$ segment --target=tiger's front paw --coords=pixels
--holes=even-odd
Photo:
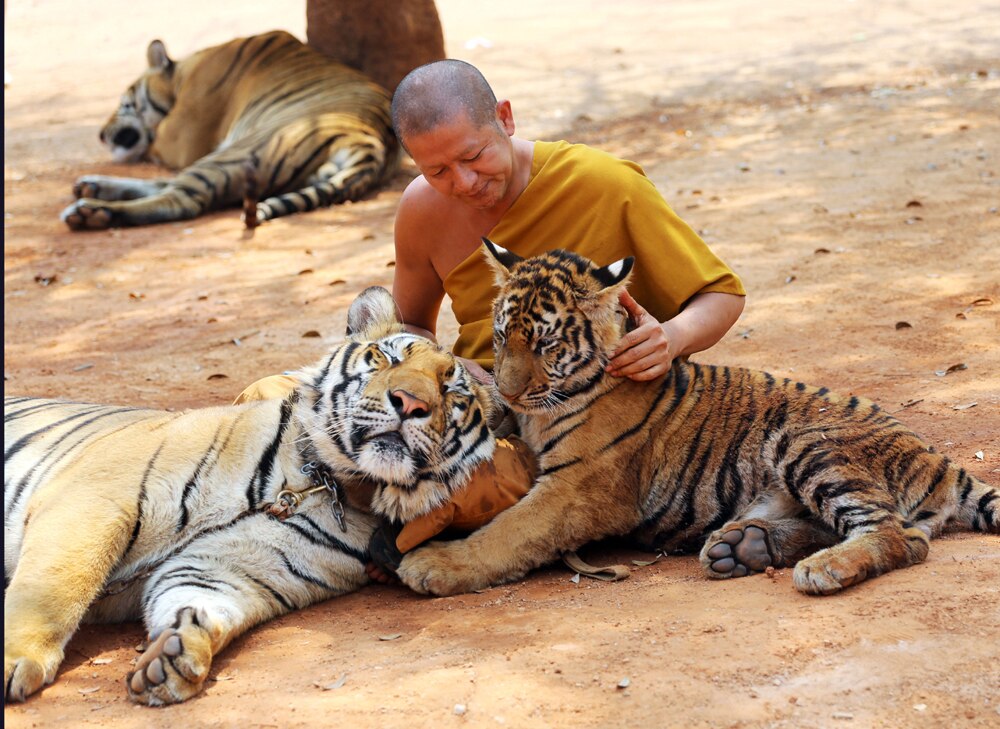
[[[470,592],[488,587],[490,583],[484,569],[478,563],[470,549],[462,542],[439,543],[433,542],[404,555],[397,573],[402,582],[415,591],[424,594],[444,596]]]
[[[81,198],[64,209],[60,215],[61,220],[67,224],[71,230],[102,230],[111,227],[113,223],[113,215],[111,209],[99,200],[88,198]]]
[[[58,668],[62,661],[63,655],[61,650],[52,651],[50,655],[46,656],[37,655],[30,656],[16,652],[8,652],[5,646],[5,672],[4,679],[5,691],[4,702],[22,702],[44,686],[53,682]]]
[[[77,179],[73,186],[73,195],[75,199],[87,198],[102,199],[110,199],[101,194],[102,189],[99,176],[85,176]]]
[[[153,706],[180,703],[200,693],[208,674],[212,658],[210,642],[207,633],[192,620],[193,612],[189,607],[182,618],[180,627],[164,630],[148,647],[136,662],[136,670],[127,676],[126,683],[128,694],[133,701]]]

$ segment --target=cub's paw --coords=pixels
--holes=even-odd
[[[58,666],[61,662],[61,654],[49,660],[38,659],[22,655],[15,656],[5,652],[5,674],[4,679],[5,691],[4,702],[22,702],[44,686],[53,682]],[[46,669],[46,665],[52,666]]]
[[[209,671],[211,660],[211,647],[206,632],[192,622],[182,620],[182,627],[164,630],[148,647],[136,662],[136,670],[127,676],[126,683],[128,694],[133,701],[153,706],[178,703],[187,700],[200,692]]]
[[[403,583],[418,593],[445,596],[475,591],[491,586],[482,568],[478,565],[462,542],[431,543],[405,555],[400,564],[397,574]]]
[[[813,595],[830,595],[866,579],[869,575],[865,561],[856,559],[851,555],[840,555],[828,550],[823,550],[797,563],[792,577],[794,585],[800,592]]]
[[[71,230],[102,230],[113,226],[113,214],[110,208],[99,200],[88,198],[82,198],[65,208],[60,215],[61,220],[67,224]]]
[[[708,539],[701,552],[700,560],[704,570],[708,576],[719,579],[733,577],[740,577],[764,570],[774,562],[768,547],[767,532],[760,526],[749,524],[745,525],[731,524],[712,534]]]

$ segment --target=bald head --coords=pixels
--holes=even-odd
[[[427,64],[412,70],[398,85],[392,100],[392,122],[397,136],[404,145],[406,138],[415,134],[422,134],[452,120],[463,111],[477,129],[488,125],[498,126],[496,119],[497,98],[483,75],[473,66],[463,61],[448,59]]]

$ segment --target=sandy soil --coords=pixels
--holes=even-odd
[[[640,162],[672,204],[743,277],[750,294],[745,314],[732,333],[699,361],[747,365],[876,399],[973,474],[1000,483],[1000,125],[996,116],[1000,90],[1000,8],[973,0],[763,4],[734,0],[693,3],[439,0],[449,53],[479,65],[513,106],[523,136],[588,142]],[[996,727],[1000,722],[1000,544],[994,536],[955,534],[933,543],[928,562],[822,600],[796,594],[789,571],[722,583],[703,580],[693,557],[666,557],[615,584],[579,581],[561,566],[537,572],[519,584],[454,598],[427,599],[397,587],[375,587],[274,621],[239,640],[219,657],[204,695],[182,706],[152,711],[126,702],[122,681],[142,637],[141,625],[86,627],[71,641],[57,683],[23,705],[4,708],[7,726],[311,726],[718,727]],[[392,282],[392,214],[413,169],[406,165],[385,191],[362,203],[275,221],[245,237],[235,210],[183,224],[87,234],[71,234],[57,217],[80,173],[130,174],[109,162],[96,137],[99,126],[143,64],[148,41],[159,36],[176,57],[237,35],[283,27],[304,37],[304,3],[103,2],[87,9],[67,0],[13,2],[5,26],[5,64],[14,81],[5,91],[4,391],[176,408],[225,403],[256,377],[312,362],[342,333],[347,303],[365,286]],[[606,547],[586,554],[595,563],[649,557]]]

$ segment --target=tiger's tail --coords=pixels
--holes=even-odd
[[[375,187],[391,172],[384,163],[387,151],[381,144],[365,143],[361,140],[350,140],[346,137],[330,157],[315,173],[307,186],[295,191],[267,198],[255,205],[256,219],[260,222],[291,214],[358,200]],[[247,210],[245,202],[245,216],[249,217]]]
[[[243,219],[246,229],[251,230],[259,226],[261,221],[258,215],[260,189],[258,176],[259,160],[256,154],[251,154],[244,166],[244,182]]]
[[[959,481],[960,497],[958,510],[954,517],[954,521],[972,530],[1000,535],[1000,490],[966,473],[963,468],[960,472]]]

